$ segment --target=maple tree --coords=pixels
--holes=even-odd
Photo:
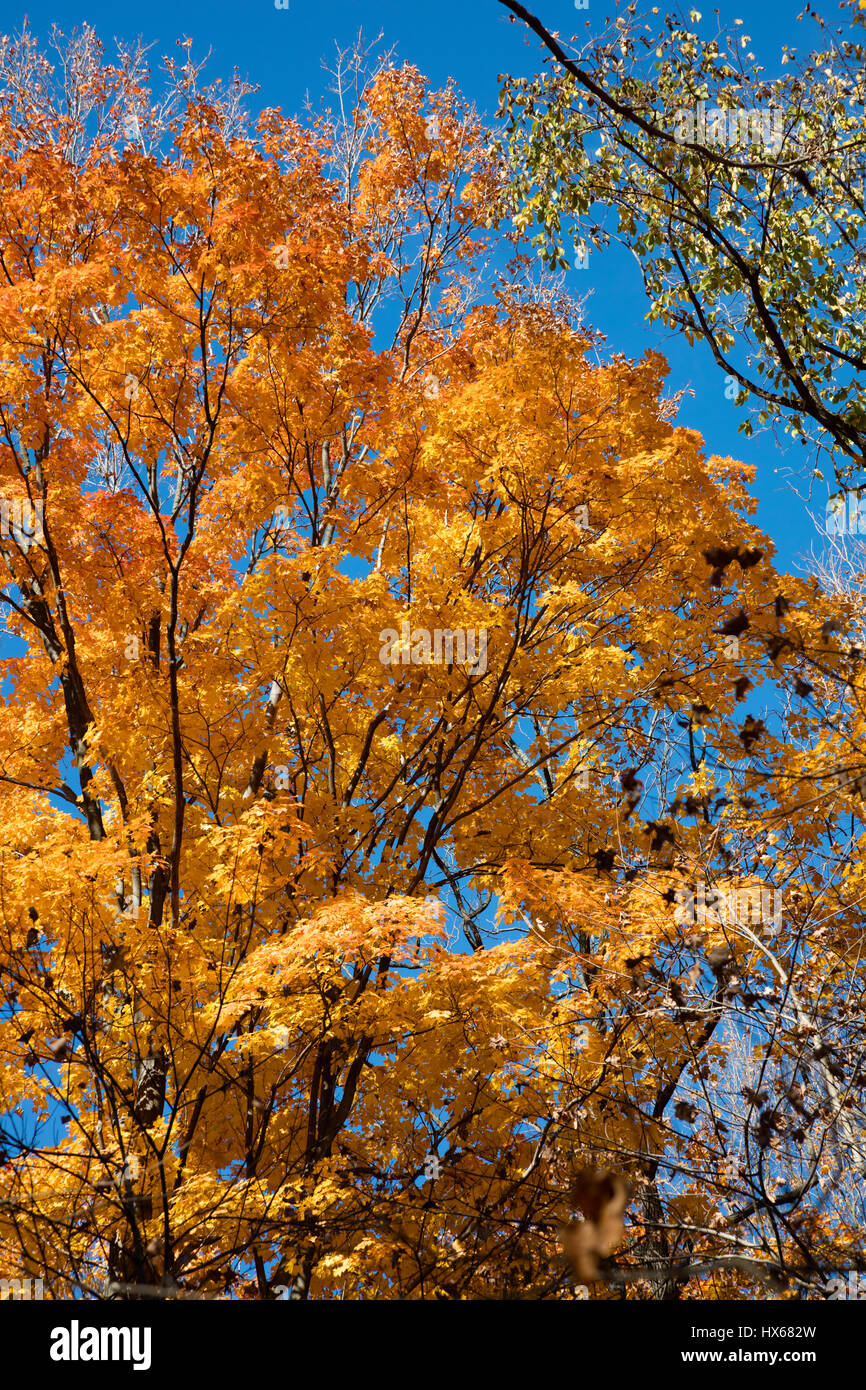
[[[708,456],[695,432],[676,425],[660,356],[610,356],[555,287],[532,281],[520,245],[500,230],[502,174],[482,125],[451,89],[431,93],[416,70],[382,64],[366,77],[362,50],[342,56],[338,86],[359,96],[305,125],[266,110],[250,131],[235,98],[202,86],[191,60],[171,73],[170,97],[150,97],[136,54],[105,64],[91,31],[76,38],[79,98],[70,108],[52,105],[50,82],[22,39],[15,61],[44,74],[23,115],[19,82],[0,111],[0,480],[9,504],[3,542],[7,638],[17,649],[4,662],[0,818],[0,1274],[43,1276],[49,1297],[760,1297],[767,1290],[812,1294],[838,1268],[849,1268],[858,1232],[846,1171],[863,1161],[860,1051],[840,1048],[858,1028],[862,672],[848,634],[856,605],[826,584],[780,575],[752,518],[749,469]],[[783,892],[784,912],[738,913],[732,924],[712,892]],[[756,696],[771,687],[789,707],[770,713]]]

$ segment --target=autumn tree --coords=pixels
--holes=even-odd
[[[26,33],[7,62],[43,74],[24,119],[20,82],[8,85],[0,117],[0,458],[7,637],[0,767],[0,1272],[36,1275],[56,1297],[535,1298],[812,1294],[852,1260],[859,1215],[837,1199],[839,1172],[861,1162],[861,1054],[839,1050],[860,1010],[861,669],[844,638],[852,607],[829,587],[779,574],[752,517],[748,468],[707,454],[663,395],[665,362],[608,354],[556,288],[532,280],[520,247],[498,230],[503,187],[488,133],[452,90],[431,92],[415,69],[340,57],[338,114],[302,124],[270,109],[252,123],[187,61],[154,98],[135,54],[106,64],[88,30],[79,37],[76,99],[64,106]]]

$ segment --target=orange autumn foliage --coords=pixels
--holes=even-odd
[[[71,177],[58,128],[25,139],[8,104],[0,117],[0,481],[13,518],[2,541],[10,639],[0,720],[0,1133],[0,1273],[38,1272],[52,1296],[140,1296],[143,1287],[256,1297],[572,1297],[575,1276],[559,1238],[569,1228],[595,1296],[648,1296],[663,1277],[745,1298],[766,1272],[806,1283],[844,1254],[850,1227],[807,1187],[798,1208],[818,1264],[808,1268],[791,1225],[769,1250],[760,1198],[772,1170],[803,1184],[800,1151],[826,1176],[854,1080],[837,1078],[838,1106],[811,1063],[812,1096],[743,1104],[733,1068],[745,1019],[775,1011],[766,1065],[780,1076],[837,1001],[825,978],[830,955],[857,989],[855,870],[838,875],[839,915],[793,981],[789,943],[809,938],[821,780],[844,735],[800,703],[785,728],[743,734],[742,680],[782,682],[811,660],[831,699],[846,656],[822,627],[842,609],[812,583],[775,574],[771,546],[752,524],[746,467],[711,456],[662,399],[664,361],[605,359],[566,301],[530,288],[520,254],[485,281],[484,257],[511,244],[497,222],[499,178],[482,128],[451,91],[431,94],[413,68],[384,69],[369,86],[351,125],[303,126],[267,111],[252,135],[227,134],[218,94],[193,99],[151,150],[95,137]],[[713,920],[683,925],[683,889],[699,880],[741,889],[771,881],[786,893],[785,922],[775,935]],[[612,1172],[600,1239],[574,1234],[582,1172]],[[760,557],[712,569],[703,552],[722,544]],[[123,76],[107,74],[105,102],[121,103]],[[735,639],[719,631],[742,608],[749,622]],[[726,1085],[742,1107],[713,1109]]]

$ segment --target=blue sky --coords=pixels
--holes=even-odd
[[[163,53],[181,57],[175,41],[192,37],[194,57],[211,50],[210,76],[230,77],[235,69],[261,89],[252,102],[299,114],[307,93],[316,107],[322,102],[329,80],[321,65],[333,57],[336,46],[349,47],[360,29],[369,40],[382,33],[384,47],[396,47],[396,58],[414,63],[437,87],[453,77],[461,93],[492,120],[496,112],[499,74],[537,72],[541,59],[538,43],[494,0],[440,0],[434,5],[402,0],[288,0],[289,9],[277,9],[274,0],[249,0],[244,6],[199,0],[150,0],[146,6],[117,5],[105,0],[34,0],[4,5],[2,31],[16,29],[26,16],[35,31],[45,34],[54,21],[66,32],[85,21],[93,24],[111,54],[115,37],[152,43],[154,67]],[[570,271],[567,283],[577,297],[590,293],[586,318],[606,335],[609,349],[638,358],[648,345],[661,351],[672,364],[668,390],[688,388],[695,394],[684,399],[678,421],[702,432],[707,452],[728,455],[757,465],[758,522],[777,542],[779,567],[793,567],[820,540],[806,506],[791,490],[792,472],[802,494],[808,487],[805,448],[780,445],[768,431],[751,439],[737,434],[738,408],[725,397],[725,381],[706,349],[645,325],[646,303],[637,264],[629,254],[617,249],[592,255],[587,269]],[[767,0],[757,9],[741,0],[723,0],[717,9],[705,8],[701,31],[742,18],[756,54],[770,76],[777,74],[780,45],[812,48],[816,31],[810,23],[796,24],[803,0]],[[529,7],[562,36],[601,33],[613,7],[601,0],[588,0],[588,9],[575,10],[573,0],[535,0]],[[811,511],[822,517],[827,490],[816,491]],[[832,4],[824,7],[828,20],[836,9]]]

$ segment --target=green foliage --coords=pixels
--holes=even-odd
[[[669,17],[662,38],[637,21],[633,3],[579,65],[523,6],[502,0],[534,29],[557,59],[556,67],[533,79],[504,79],[500,113],[505,115],[510,207],[517,226],[537,228],[533,242],[552,267],[566,267],[566,232],[576,223],[575,237],[601,248],[616,238],[638,256],[650,301],[649,320],[708,343],[719,366],[738,383],[740,402],[752,397],[756,408],[740,424],[745,433],[768,422],[830,451],[839,481],[847,481],[864,462],[866,281],[863,272],[866,65],[862,43],[838,30],[802,65],[783,47],[781,76],[770,80],[756,61],[738,21],[732,33],[704,39],[695,31],[700,14],[690,11],[691,28]]]

